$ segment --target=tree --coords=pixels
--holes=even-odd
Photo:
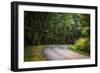
[[[25,45],[41,45],[46,44],[44,45],[49,44],[74,44],[79,38],[84,37],[82,38],[88,37],[89,39],[90,35],[90,15],[86,14],[72,13],[56,13],[50,12],[52,13],[48,12],[33,12],[25,11],[24,14],[24,39]]]

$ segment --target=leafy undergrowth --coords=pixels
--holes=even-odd
[[[43,55],[43,49],[44,49],[49,45],[40,45],[36,46],[26,47],[24,51],[24,60],[25,62],[30,61],[44,61],[48,59]]]
[[[75,52],[88,56],[90,56],[90,54],[83,51],[77,50],[77,48],[75,46],[71,45],[69,45],[68,48],[69,49]]]
[[[67,48],[71,50],[79,53],[82,54],[89,56],[90,56],[90,42],[88,38],[81,38],[75,42],[75,44],[67,46],[69,47]]]

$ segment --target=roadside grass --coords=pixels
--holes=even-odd
[[[88,56],[90,56],[90,53],[89,53],[82,51],[78,50],[76,47],[72,45],[68,45],[68,49],[81,54]]]
[[[24,48],[24,59],[25,63],[27,61],[32,61],[32,46],[28,46]]]
[[[25,47],[24,52],[24,60],[25,62],[34,61],[44,61],[48,59],[43,55],[43,49],[44,49],[49,45],[39,45],[37,46],[29,46]]]

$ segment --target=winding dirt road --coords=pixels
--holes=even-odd
[[[74,59],[86,59],[90,57],[88,56],[86,56],[78,53],[70,50],[66,48],[68,47],[66,46],[57,46],[55,47],[45,48],[43,52],[44,54],[48,59],[49,60],[65,60],[69,59],[67,60]]]

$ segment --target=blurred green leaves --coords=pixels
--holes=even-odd
[[[84,55],[90,55],[90,40],[87,38],[80,38],[74,43],[76,44],[71,45],[70,44],[68,48],[72,50],[77,51],[84,53],[86,54]]]
[[[75,41],[81,37],[88,37],[89,39],[90,33],[90,15],[88,14],[71,13],[56,13],[50,12],[52,13],[48,12],[33,12],[25,11],[24,14],[24,37],[25,45],[34,45],[43,44],[41,45],[48,44],[71,44],[75,43]]]

